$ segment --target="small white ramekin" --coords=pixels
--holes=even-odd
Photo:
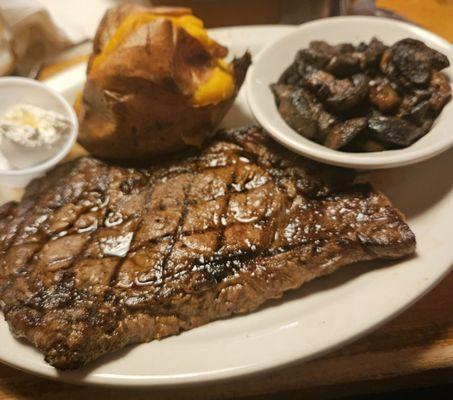
[[[30,168],[15,170],[0,171],[0,187],[9,188],[23,188],[32,180],[43,175],[61,161],[69,152],[73,146],[76,140],[78,132],[78,121],[75,112],[70,104],[58,93],[44,84],[31,79],[15,77],[4,77],[0,79],[0,115],[13,106],[20,103],[31,104],[49,110],[57,112],[65,116],[71,122],[71,128],[63,145],[56,152],[54,156],[44,162]]]

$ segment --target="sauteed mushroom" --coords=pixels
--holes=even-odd
[[[328,134],[324,143],[325,146],[334,149],[339,149],[343,147],[353,140],[353,139],[367,127],[367,118],[362,117],[360,118],[354,118],[346,121],[342,123],[336,125],[332,128]]]
[[[452,90],[450,84],[447,77],[443,74],[439,72],[433,72],[431,80],[431,86],[433,93],[431,98],[429,102],[435,114],[438,115],[446,104],[451,100],[452,96]]]
[[[409,146],[431,129],[435,119],[453,96],[448,78],[439,71],[449,65],[447,57],[416,39],[403,39],[388,47],[374,37],[369,43],[361,43],[357,46],[347,43],[331,45],[323,41],[312,41],[309,47],[298,52],[293,63],[286,69],[273,89],[279,110],[286,122],[303,136],[333,149],[348,151],[378,151]]]
[[[298,88],[290,85],[274,84],[272,89],[277,99],[279,111],[286,122],[295,130],[303,136],[315,141],[322,143],[330,129],[339,121],[334,115],[327,112],[311,93],[302,88]]]
[[[332,57],[326,67],[326,70],[338,77],[346,77],[359,72],[360,68],[359,59],[355,57],[353,53],[347,54],[339,54]]]
[[[358,105],[365,97],[368,91],[367,78],[362,74],[355,75],[350,79],[337,79],[332,75],[323,71],[317,71],[310,76],[310,78],[306,80],[306,86],[321,100],[322,100],[329,109],[339,112],[343,111],[347,111]]]
[[[302,61],[318,69],[324,69],[332,58],[337,54],[337,50],[334,47],[323,41],[312,41],[307,49],[303,49],[298,52],[296,56],[296,61],[298,62]]]
[[[369,44],[363,43],[359,44],[357,51],[356,56],[360,61],[360,65],[362,69],[373,68],[378,67],[381,58],[383,54],[387,47],[380,41],[376,38],[372,38]]]
[[[277,84],[272,86],[272,89],[276,95],[279,112],[287,123],[295,130],[303,136],[313,140],[318,132],[318,125],[313,113],[308,94],[304,89],[295,87],[288,85]]]
[[[408,38],[397,42],[386,51],[381,63],[381,67],[384,73],[404,86],[410,86],[412,85],[425,87],[429,84],[433,70],[440,70],[449,66],[449,62],[446,56],[435,50],[427,46],[422,42],[418,40]]]
[[[425,134],[424,130],[402,119],[392,116],[379,116],[375,117],[371,117],[368,122],[368,126],[371,134],[377,139],[386,143],[400,147],[407,147],[422,136]]]
[[[370,81],[369,88],[369,94],[370,102],[378,108],[380,112],[385,113],[383,114],[391,113],[397,109],[401,103],[402,99],[397,92],[392,86],[388,80],[382,80],[378,81]]]
[[[340,84],[333,86],[332,95],[326,98],[325,103],[328,108],[336,112],[342,112],[349,111],[359,105],[364,100],[368,93],[368,78],[362,74],[357,74],[352,77],[351,80],[347,80],[348,84]],[[344,87],[347,88],[344,90],[337,90]]]

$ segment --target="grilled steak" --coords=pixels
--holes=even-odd
[[[81,158],[58,167],[45,177],[31,183],[21,203],[10,203],[0,208],[0,298],[3,311],[13,333],[27,339],[45,354],[46,361],[60,369],[77,368],[107,352],[112,352],[130,344],[158,339],[231,315],[253,311],[267,300],[280,297],[284,291],[295,288],[316,277],[330,273],[342,266],[360,260],[403,257],[414,252],[415,238],[400,212],[391,206],[387,198],[367,184],[354,185],[351,171],[321,165],[294,155],[268,139],[256,127],[221,133],[197,155],[188,155],[164,164],[145,169],[115,167],[89,157]]]

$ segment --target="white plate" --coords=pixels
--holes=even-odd
[[[255,313],[215,322],[164,340],[130,347],[117,353],[102,358],[84,369],[73,372],[59,372],[44,362],[42,356],[32,347],[12,337],[5,322],[0,323],[0,361],[42,376],[77,383],[116,386],[156,386],[198,383],[236,377],[284,365],[297,360],[306,360],[322,354],[359,337],[395,315],[419,298],[445,275],[453,261],[453,225],[451,221],[453,217],[453,151],[433,160],[410,168],[394,169],[390,173],[380,172],[374,179],[407,215],[418,239],[418,256],[392,265],[380,263],[360,264],[346,268],[331,276],[320,279],[286,295],[281,301],[272,301]],[[248,46],[256,53],[262,46],[288,32],[288,27],[260,27],[216,30],[216,37],[238,54]],[[47,82],[71,100],[82,85],[84,78],[84,66],[79,66]],[[227,126],[236,126],[253,122],[242,93],[226,120]]]
[[[304,24],[268,46],[260,53],[248,74],[247,85],[247,95],[253,113],[262,126],[278,141],[293,151],[319,161],[335,165],[365,169],[387,168],[412,164],[422,161],[437,155],[453,146],[453,135],[451,131],[453,124],[453,100],[446,106],[428,134],[409,147],[403,149],[369,153],[349,153],[330,149],[305,138],[289,127],[278,112],[273,95],[268,85],[276,82],[282,73],[293,61],[297,51],[308,46],[311,40],[324,40],[333,44],[344,42],[358,43],[362,41],[368,41],[375,36],[390,45],[403,38],[410,37],[424,41],[427,45],[446,54],[453,64],[453,47],[445,40],[434,34],[409,23],[383,18],[359,16],[350,16],[324,19]],[[453,65],[443,71],[453,81]]]

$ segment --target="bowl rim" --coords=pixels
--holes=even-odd
[[[274,139],[292,151],[318,161],[334,165],[362,169],[375,169],[397,167],[423,161],[453,147],[453,135],[447,135],[429,145],[415,149],[410,146],[402,149],[390,150],[379,152],[367,152],[353,153],[334,150],[312,141],[300,135],[297,140],[289,137],[287,133],[275,126],[275,122],[266,112],[255,89],[256,82],[261,80],[257,73],[257,66],[266,61],[275,48],[283,46],[289,38],[298,37],[312,27],[322,25],[330,28],[336,24],[362,24],[368,22],[379,23],[385,25],[398,26],[410,31],[416,39],[428,40],[445,49],[446,54],[453,64],[453,45],[436,34],[414,24],[389,18],[372,16],[339,16],[303,23],[287,34],[272,42],[260,51],[249,71],[246,84],[247,101],[254,116],[263,127]],[[295,132],[282,118],[287,130]],[[434,126],[426,135],[430,134],[437,128]]]
[[[62,147],[58,150],[56,154],[47,160],[34,166],[22,169],[8,170],[0,170],[0,176],[10,177],[27,175],[32,174],[36,174],[48,170],[57,164],[68,154],[75,143],[78,135],[78,120],[75,111],[68,101],[59,93],[44,83],[29,78],[19,77],[0,77],[0,91],[3,84],[15,84],[19,86],[24,86],[33,87],[41,89],[49,95],[57,99],[61,104],[67,113],[71,126],[67,139]]]

